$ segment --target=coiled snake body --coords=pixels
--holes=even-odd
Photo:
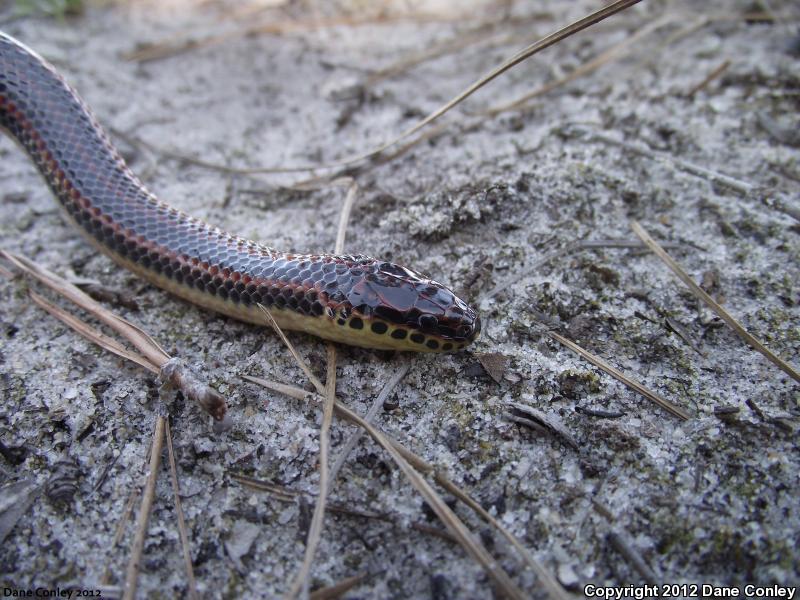
[[[476,312],[444,286],[402,266],[360,255],[301,255],[282,252],[227,233],[183,213],[157,200],[129,169],[83,101],[43,59],[11,37],[0,32],[0,125],[26,149],[70,218],[97,247],[117,262],[158,286],[199,305],[244,321],[265,323],[257,304],[266,305],[282,328],[305,331],[319,337],[362,347],[424,351],[457,351],[477,337],[481,326]]]

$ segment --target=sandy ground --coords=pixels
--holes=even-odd
[[[387,163],[356,172],[360,189],[346,248],[411,265],[460,291],[481,310],[485,334],[469,351],[443,357],[395,355],[341,347],[338,371],[338,398],[362,414],[398,368],[411,368],[377,414],[380,427],[441,468],[500,519],[572,592],[588,584],[692,583],[788,585],[799,581],[798,383],[751,350],[693,297],[651,253],[610,245],[609,240],[634,241],[629,222],[637,219],[749,329],[789,362],[800,366],[800,202],[798,7],[792,2],[719,1],[702,3],[649,1],[516,67],[445,117],[451,127]],[[360,152],[407,128],[521,47],[597,7],[597,2],[512,2],[488,11],[484,3],[450,16],[435,3],[426,16],[377,22],[367,13],[308,12],[299,5],[269,10],[245,3],[233,13],[220,2],[150,2],[92,6],[78,17],[9,19],[1,26],[55,63],[93,108],[137,173],[162,199],[224,228],[286,250],[331,251],[344,189],[289,190],[309,173],[249,177],[226,174],[165,157],[165,149],[236,167],[320,164]],[[234,427],[219,435],[198,408],[179,399],[169,408],[198,589],[210,598],[273,597],[284,591],[301,561],[313,500],[287,504],[231,479],[242,474],[312,495],[316,493],[319,412],[240,381],[245,373],[303,386],[303,375],[271,332],[201,311],[141,282],[92,250],[63,219],[39,175],[9,138],[0,140],[0,246],[26,255],[57,272],[91,278],[135,296],[140,310],[114,307],[200,371],[228,397]],[[150,375],[91,345],[32,305],[17,282],[0,285],[0,441],[13,452],[0,462],[0,482],[30,481],[40,491],[63,459],[77,466],[78,478],[64,506],[35,494],[0,548],[3,586],[86,586],[122,583],[134,525],[127,523],[120,545],[112,543],[131,491],[139,489],[158,402]],[[332,500],[358,510],[387,513],[395,523],[328,515],[312,578],[312,590],[360,573],[371,573],[347,598],[486,598],[493,593],[487,577],[459,546],[411,526],[442,527],[379,447],[367,440],[352,453],[332,491]],[[167,472],[160,477],[139,583],[141,597],[173,599],[187,590]],[[691,414],[682,422],[550,339],[548,329],[575,340]],[[481,118],[479,114],[567,75],[647,27],[618,59],[532,100],[523,108]],[[536,597],[542,591],[496,534],[457,508],[522,589]],[[525,403],[561,425],[574,439],[521,426],[507,418],[511,403]],[[143,62],[126,58],[151,43],[215,39],[183,53]],[[321,372],[325,346],[308,336],[291,336],[303,356]],[[429,47],[466,39],[464,46],[379,77]],[[240,35],[247,26],[304,22],[292,31]],[[489,352],[505,357],[496,383],[478,359]],[[335,423],[332,438],[334,457],[353,429]],[[782,17],[771,22],[745,17],[766,10]]]

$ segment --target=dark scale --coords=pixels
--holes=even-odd
[[[481,328],[475,312],[443,286],[401,266],[360,255],[291,255],[229,234],[190,217],[158,201],[129,170],[83,102],[49,65],[7,36],[0,33],[0,124],[26,148],[61,203],[81,227],[116,255],[132,262],[156,276],[164,276],[186,287],[220,299],[250,305],[257,302],[317,318],[348,320],[350,327],[383,336],[391,327],[393,339],[404,339],[408,330],[413,332],[410,339],[421,345],[430,334],[461,342],[471,341]]]

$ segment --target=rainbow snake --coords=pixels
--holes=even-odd
[[[283,252],[224,232],[159,201],[132,173],[86,105],[50,64],[15,39],[0,32],[0,126],[19,142],[37,166],[69,218],[95,246],[120,265],[164,289],[195,304],[244,321],[265,324],[258,304],[267,307],[281,328],[303,331],[326,339],[368,348],[438,352],[457,351],[475,339],[481,330],[478,314],[446,287],[400,265],[361,255],[296,254]]]

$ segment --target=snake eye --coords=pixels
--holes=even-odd
[[[470,326],[464,325],[462,325],[457,328],[456,333],[457,337],[461,338],[465,338],[469,336],[472,330]]]
[[[418,322],[420,328],[424,331],[431,331],[435,330],[438,325],[438,319],[432,315],[427,314],[419,317]]]

